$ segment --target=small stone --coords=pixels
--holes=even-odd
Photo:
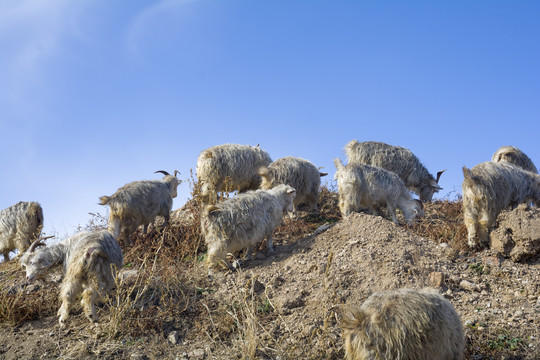
[[[177,331],[171,331],[168,336],[168,341],[174,345],[175,345],[179,342],[178,341],[179,336]]]
[[[315,230],[314,235],[317,235],[325,231],[333,225],[331,224],[326,224],[321,226]]]
[[[471,282],[466,280],[462,280],[460,283],[460,287],[464,289],[465,290],[469,291],[473,291],[477,290],[477,285]]]
[[[204,349],[197,349],[189,353],[188,354],[188,358],[191,359],[199,359],[204,358],[205,354],[205,353]]]
[[[40,286],[36,284],[31,284],[26,287],[26,294],[29,294],[36,291],[40,289]]]

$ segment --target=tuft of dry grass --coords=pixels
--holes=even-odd
[[[455,250],[459,252],[466,252],[470,249],[467,244],[467,231],[463,221],[462,200],[458,195],[453,201],[447,198],[430,202],[424,204],[425,218],[412,225],[408,226],[411,231],[423,237],[433,240],[438,243],[447,243]]]
[[[25,272],[20,266],[18,260],[14,259],[7,263],[3,264],[0,274],[0,278],[2,282],[0,289],[0,325],[13,326],[21,324],[27,321],[36,319],[42,316],[49,316],[56,313],[56,307],[58,296],[58,289],[50,284],[46,284],[42,285],[25,283]]]
[[[109,312],[109,320],[106,327],[109,337],[115,338],[119,335],[137,337],[151,332],[162,331],[168,318],[180,316],[190,306],[190,292],[194,293],[194,289],[190,289],[185,286],[185,280],[180,274],[167,254],[162,254],[164,236],[162,236],[162,242],[155,252],[141,254],[141,264],[126,263],[116,280],[116,291],[108,297],[106,304]]]

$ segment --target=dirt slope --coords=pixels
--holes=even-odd
[[[71,319],[68,330],[58,329],[54,303],[44,315],[14,326],[3,325],[1,329],[0,358],[11,359],[71,358],[130,359],[233,359],[237,358],[278,359],[340,359],[344,356],[339,326],[340,307],[361,304],[372,292],[403,287],[421,288],[427,286],[437,287],[453,303],[466,326],[467,340],[467,359],[537,359],[540,352],[540,264],[536,263],[515,263],[488,250],[468,256],[460,255],[445,244],[422,238],[383,218],[356,213],[319,232],[300,239],[278,239],[274,255],[262,251],[238,273],[219,272],[210,280],[201,262],[197,263],[182,273],[181,291],[187,296],[177,314],[167,315],[159,322],[141,318],[136,321],[159,325],[147,326],[146,332],[137,335],[135,331],[121,333],[111,336],[110,305],[106,304],[99,312],[100,324],[90,325],[78,309]],[[4,293],[39,294],[49,299],[55,299],[54,289],[42,294],[47,285],[41,284],[33,288],[24,285],[24,273],[14,264],[1,264],[0,277]],[[164,269],[152,275],[153,281],[165,282]],[[150,301],[141,306],[134,300],[134,311],[144,312]],[[163,298],[158,302],[157,309],[164,305]]]

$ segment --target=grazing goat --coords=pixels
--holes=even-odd
[[[530,171],[534,173],[538,173],[538,170],[530,158],[517,147],[509,146],[503,146],[497,150],[492,157],[491,162],[507,162],[513,164],[522,168],[525,170]]]
[[[385,206],[392,217],[394,223],[398,224],[396,213],[396,208],[402,209],[405,220],[408,224],[412,223],[413,219],[424,216],[423,205],[421,201],[413,199],[400,178],[395,173],[376,167],[360,163],[348,163],[345,167],[340,159],[334,159],[334,163],[337,169],[336,178],[338,183],[339,197],[339,207],[343,217],[354,211],[358,211],[364,208],[369,208],[376,214],[380,214],[380,206]]]
[[[261,176],[262,180],[260,188],[264,190],[270,189],[279,184],[286,184],[292,186],[296,191],[296,196],[293,203],[293,212],[295,213],[299,204],[305,204],[308,210],[317,211],[317,203],[320,184],[320,178],[328,173],[321,173],[315,165],[308,161],[297,157],[284,157],[273,162],[268,166],[260,167],[257,173]]]
[[[9,261],[9,254],[12,250],[17,249],[21,255],[40,234],[43,226],[43,212],[39,203],[35,202],[19,202],[1,211],[0,212],[0,253],[3,254],[4,262]]]
[[[129,240],[132,233],[135,232],[138,226],[143,225],[143,231],[146,235],[148,225],[153,222],[158,215],[164,218],[164,226],[168,225],[171,209],[173,204],[173,200],[177,195],[177,188],[181,181],[176,177],[177,171],[172,175],[163,170],[155,171],[166,175],[160,180],[151,180],[135,181],[127,184],[117,190],[113,195],[100,197],[100,205],[104,205],[109,204],[110,208],[109,225],[109,231],[118,239],[121,234],[124,239]]]
[[[463,329],[459,316],[451,303],[432,289],[413,290],[409,288],[400,290],[374,293],[358,308],[342,312],[342,327],[345,346],[346,360],[459,360],[463,359],[465,342]]]
[[[273,252],[272,234],[275,228],[281,223],[284,211],[292,211],[295,189],[287,185],[281,184],[271,189],[251,191],[244,193],[215,205],[207,205],[201,217],[201,227],[208,247],[207,264],[210,269],[214,265],[226,265],[232,270],[232,266],[226,260],[226,255],[246,248],[245,259],[250,260],[254,246],[266,237],[269,252]]]
[[[372,141],[360,142],[356,140],[351,140],[345,147],[345,153],[347,154],[349,162],[356,162],[382,168],[395,173],[402,179],[406,187],[418,195],[421,201],[431,201],[434,193],[443,189],[437,184],[443,171],[438,171],[436,179],[431,175],[417,157],[409,150],[402,147],[390,145],[385,143]]]
[[[239,192],[244,192],[248,190],[253,190],[259,187],[261,180],[257,172],[259,167],[269,165],[272,161],[268,153],[262,150],[259,146],[255,146],[232,144],[224,144],[211,147],[201,152],[197,160],[196,171],[198,179],[201,184],[201,197],[204,202],[214,204],[217,200],[217,192],[239,190]]]
[[[123,257],[121,249],[111,233],[105,230],[94,230],[96,231],[78,233],[60,242],[39,248],[37,246],[45,245],[37,239],[22,256],[20,260],[21,265],[26,269],[26,277],[28,282],[32,282],[37,279],[44,276],[50,267],[57,264],[63,264],[64,278],[61,285],[60,298],[62,304],[58,311],[60,327],[64,327],[72,305],[78,295],[82,293],[81,304],[88,319],[92,322],[97,322],[97,315],[95,309],[95,302],[99,299],[100,295],[109,291],[115,284],[113,271],[111,267],[112,263],[117,268],[122,267]]]
[[[536,204],[540,204],[540,175],[524,170],[520,167],[506,162],[494,162],[488,161],[479,164],[470,169],[463,167],[464,180],[462,184],[464,222],[468,232],[468,243],[471,248],[482,248],[489,245],[489,229],[494,224],[499,213],[507,207],[515,207],[521,203],[532,202]]]

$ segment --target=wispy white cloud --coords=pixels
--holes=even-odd
[[[0,47],[3,53],[0,57],[0,74],[3,84],[0,94],[0,101],[5,102],[14,108],[24,108],[30,104],[35,90],[42,90],[45,86],[47,64],[62,54],[62,41],[73,32],[74,18],[87,1],[52,0],[8,0],[0,2]]]
[[[196,0],[163,0],[158,3],[144,9],[137,15],[129,26],[126,33],[126,47],[133,55],[141,55],[141,43],[145,35],[163,16],[168,15],[173,11],[186,4],[198,1]]]

